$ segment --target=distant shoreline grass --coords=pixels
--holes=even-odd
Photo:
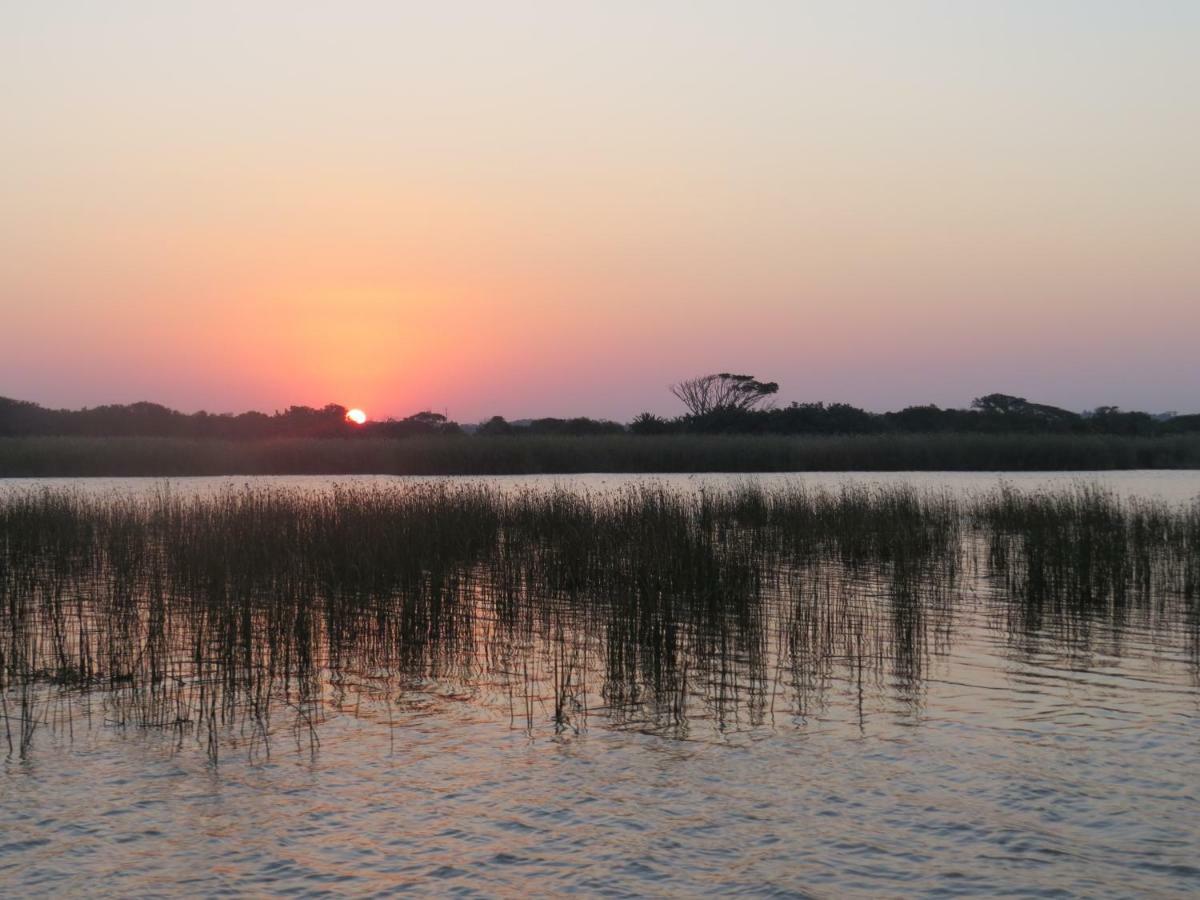
[[[462,475],[703,472],[1092,470],[1200,468],[1200,435],[1133,437],[1097,435],[1058,435],[909,434],[901,435],[791,436],[695,435],[629,436],[416,437],[400,439],[301,439],[230,441],[209,439],[28,437],[0,438],[0,477],[111,477],[215,475]]]

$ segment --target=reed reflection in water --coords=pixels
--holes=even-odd
[[[967,495],[893,485],[836,487],[628,485],[602,491],[443,483],[182,492],[6,491],[0,508],[0,879],[22,895],[107,891],[124,894],[339,891],[372,894],[407,888],[499,894],[568,892],[692,896],[701,891],[853,895],[911,893],[1177,895],[1200,888],[1194,857],[1200,676],[1197,636],[1200,506],[1119,498],[1095,487]]]
[[[744,486],[692,493],[645,485],[597,493],[560,489],[499,492],[483,485],[428,484],[400,488],[354,487],[319,493],[248,487],[208,496],[97,497],[51,490],[8,495],[0,507],[0,712],[9,753],[28,754],[40,728],[72,731],[83,722],[153,730],[178,743],[198,742],[215,761],[230,746],[265,754],[282,731],[317,753],[322,720],[334,709],[388,722],[427,701],[430,687],[495,711],[523,729],[577,732],[599,724],[688,739],[715,740],[841,715],[861,725],[869,710],[884,708],[920,719],[930,662],[954,651],[956,617],[982,611],[1015,654],[1118,655],[1127,629],[1150,634],[1157,646],[1185,648],[1196,670],[1200,573],[1200,508],[1119,499],[1093,487],[1039,495],[1002,489],[975,500],[899,487],[846,486],[839,491]]]

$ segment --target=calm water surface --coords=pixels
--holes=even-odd
[[[0,892],[9,895],[287,893],[375,894],[403,888],[470,895],[590,894],[684,896],[717,891],[806,896],[1005,894],[1009,895],[1178,896],[1200,891],[1200,668],[1195,622],[1174,600],[1081,610],[1020,603],[975,548],[967,548],[954,590],[901,600],[877,575],[833,570],[800,583],[782,577],[759,619],[722,630],[706,657],[640,662],[639,676],[615,690],[610,635],[545,631],[501,658],[482,621],[475,639],[436,665],[415,666],[396,681],[351,668],[324,684],[319,720],[309,729],[277,714],[267,734],[231,729],[216,759],[196,739],[170,730],[119,726],[102,695],[58,698],[26,754],[0,752]],[[1200,494],[1200,472],[1005,474],[1023,490],[1098,480],[1120,494],[1186,502]],[[790,475],[791,481],[836,486],[848,480],[982,491],[995,487],[1000,474]],[[802,592],[852,600],[836,615],[798,624],[792,602]],[[42,481],[93,491],[141,492],[144,480]],[[173,487],[187,493],[227,484],[229,479],[178,479]],[[569,479],[577,487],[606,490],[625,479],[595,476]],[[321,487],[328,479],[260,479],[290,486]],[[652,479],[698,487],[720,478]]]
[[[387,485],[434,482],[486,484],[512,489],[565,485],[585,490],[609,490],[630,484],[649,483],[694,490],[752,482],[766,486],[796,484],[837,489],[844,484],[911,485],[920,489],[948,489],[965,494],[989,491],[1004,483],[1026,491],[1069,487],[1081,483],[1096,484],[1125,497],[1153,498],[1173,502],[1188,502],[1200,496],[1200,470],[1121,470],[1117,471],[991,472],[858,472],[727,474],[660,474],[640,475],[598,473],[581,475],[446,476],[435,478],[423,476],[207,476],[166,479],[150,478],[0,478],[0,493],[48,487],[76,490],[94,494],[116,493],[137,495],[154,491],[166,485],[182,493],[209,493],[245,484],[318,490],[346,484]]]

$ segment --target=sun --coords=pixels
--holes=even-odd
[[[362,409],[354,408],[348,411],[345,417],[347,421],[357,425],[363,425],[367,420],[367,415]]]

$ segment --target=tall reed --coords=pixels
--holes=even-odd
[[[974,501],[902,487],[823,490],[745,486],[688,492],[650,484],[592,493],[561,489],[504,491],[485,485],[445,482],[310,491],[249,487],[199,497],[163,489],[138,499],[43,489],[6,493],[0,503],[0,736],[16,754],[28,750],[38,727],[53,723],[64,698],[100,697],[107,722],[192,737],[216,757],[227,737],[265,748],[282,721],[317,740],[321,715],[367,696],[392,700],[430,679],[502,692],[527,728],[546,718],[558,729],[580,729],[597,709],[614,725],[684,733],[701,720],[729,730],[760,725],[776,701],[802,716],[819,707],[832,680],[849,678],[919,706],[929,660],[949,646],[974,546],[979,546],[1007,630],[1034,640],[1076,639],[1093,621],[1195,630],[1200,561],[1200,504],[1185,509],[1119,500],[1094,488],[1044,495],[1002,490]],[[783,702],[776,681],[785,670],[790,688]]]

